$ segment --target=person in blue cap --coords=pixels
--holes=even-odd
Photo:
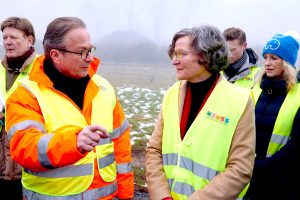
[[[295,65],[297,58],[299,48],[299,44],[297,40],[289,35],[276,34],[265,44],[262,54],[264,58],[264,65],[261,75],[253,89],[253,94],[256,105],[255,107],[256,127],[256,155],[253,174],[247,194],[246,198],[252,200],[268,199],[277,200],[285,200],[300,199],[300,194],[299,185],[300,177],[299,173],[300,165],[300,112],[299,108],[300,104],[300,87],[297,78],[297,74]]]

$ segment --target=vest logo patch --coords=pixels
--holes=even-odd
[[[227,124],[228,124],[230,119],[224,116],[222,116],[216,113],[210,112],[212,111],[207,111],[206,117],[207,116],[209,118],[222,123]]]
[[[103,91],[107,91],[107,89],[104,85],[100,85],[99,88]]]
[[[253,78],[249,77],[244,77],[243,79],[247,81],[253,81]]]

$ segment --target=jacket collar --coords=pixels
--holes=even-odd
[[[29,79],[36,82],[43,84],[50,87],[53,87],[53,83],[49,78],[44,72],[44,64],[45,56],[43,55],[41,56],[39,56],[34,63],[33,66],[32,70],[29,76]],[[90,64],[88,71],[90,78],[96,73],[99,65],[101,61],[98,58],[94,57],[94,59]]]
[[[37,55],[36,50],[35,50],[25,61],[22,66],[19,70],[20,73],[25,71],[30,64],[31,66],[31,64],[34,60]],[[4,56],[1,62],[2,66],[7,69],[8,65],[6,56]]]

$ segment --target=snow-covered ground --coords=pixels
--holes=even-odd
[[[166,88],[160,88],[156,90],[151,89],[147,88],[133,87],[117,87],[116,89],[117,95],[120,101],[126,116],[131,124],[131,141],[133,145],[136,139],[148,139],[152,133],[155,123],[157,117],[159,113],[164,93],[166,92]]]

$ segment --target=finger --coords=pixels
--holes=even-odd
[[[91,125],[90,128],[91,131],[96,132],[98,133],[100,137],[104,139],[104,138],[108,138],[109,136],[109,135],[104,127],[103,127],[99,125]]]
[[[97,131],[98,135],[99,133],[100,138],[104,139],[109,137],[109,134],[107,132]]]

